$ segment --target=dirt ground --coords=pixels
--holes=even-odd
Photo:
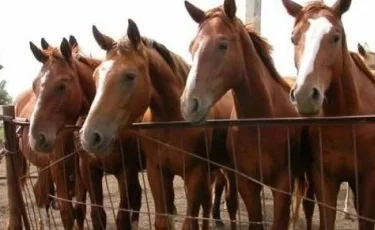
[[[106,229],[116,229],[114,223],[114,213],[111,207],[111,199],[114,207],[117,207],[119,197],[116,180],[111,176],[107,176],[109,187],[108,185],[108,190],[104,179],[103,182],[103,186],[105,194],[105,199],[104,203],[106,208],[107,218],[108,224]],[[153,203],[146,175],[147,174],[143,173],[146,183],[146,185],[141,186],[144,188],[142,208],[141,211],[146,213],[140,215],[140,229],[148,229],[153,228],[153,224],[154,216],[146,214],[148,212],[154,213]],[[6,181],[5,179],[0,179],[0,229],[5,229],[7,223],[8,207]],[[183,216],[186,210],[185,193],[183,183],[181,179],[176,177],[174,182],[175,192],[175,202],[179,214]],[[31,216],[31,221],[32,229],[36,229],[37,223],[37,219],[42,218],[46,219],[45,211],[37,209],[34,201],[29,199],[30,195],[33,199],[33,194],[29,195],[25,194],[27,198],[27,204],[28,210]],[[346,220],[343,213],[338,213],[336,220],[336,229],[341,230],[357,229],[357,224],[356,220]],[[272,199],[270,190],[265,190],[265,207],[266,205],[265,221],[268,223],[272,222]],[[48,221],[44,220],[44,225],[45,229],[63,229],[61,223],[58,211],[53,211],[50,220],[50,226],[47,225]],[[241,222],[247,222],[247,216],[245,207],[241,200],[238,218]],[[342,210],[344,207],[345,192],[342,187],[339,195],[338,208]],[[300,213],[300,219],[295,229],[305,229],[305,222],[302,210]],[[224,222],[229,219],[224,204],[221,207],[221,214]],[[5,159],[0,164],[0,174],[1,178],[5,178]],[[318,209],[316,205],[314,217],[314,229],[318,229]],[[175,221],[176,229],[180,229],[184,219],[176,216]],[[89,226],[87,229],[92,229],[89,215],[86,216]],[[240,225],[240,229],[247,229],[247,225],[245,223]],[[229,229],[229,223],[226,221],[224,229]],[[354,213],[352,202],[350,205],[350,212]],[[29,191],[32,192],[29,182]],[[142,176],[140,173],[140,178],[142,182]],[[292,225],[289,229],[293,229]]]

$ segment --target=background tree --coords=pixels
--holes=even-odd
[[[6,105],[11,103],[12,99],[10,95],[8,93],[5,88],[7,82],[5,81],[7,80],[1,80],[0,83],[0,105]],[[0,64],[0,71],[3,67],[2,64],[1,66]]]
[[[5,88],[7,82],[5,80],[1,80],[0,83],[0,105],[6,105],[11,103],[12,99],[10,95],[8,93]]]

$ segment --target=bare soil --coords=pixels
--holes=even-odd
[[[34,179],[28,181],[29,185],[24,197],[27,202],[27,208],[30,216],[32,228],[36,229],[38,225],[38,219],[43,219],[45,229],[63,229],[58,211],[53,210],[49,223],[49,227],[46,219],[45,210],[37,208],[34,201],[34,196],[30,184],[31,182],[35,183]],[[114,218],[119,199],[117,184],[114,176],[107,176],[108,188],[104,179],[103,186],[105,194],[105,208],[107,215],[108,224],[107,229],[115,229]],[[145,181],[143,195],[142,211],[140,219],[140,229],[148,229],[153,228],[154,214],[153,199],[152,199],[149,186],[147,180],[147,175],[143,173]],[[8,210],[7,190],[5,176],[5,159],[0,164],[0,174],[1,178],[0,183],[0,229],[5,229],[7,224]],[[185,191],[182,180],[176,177],[174,182],[175,192],[175,203],[177,207],[179,215],[183,215],[186,211]],[[336,220],[336,229],[342,230],[357,229],[357,220],[349,220],[345,218],[343,213],[338,213]],[[265,223],[271,223],[273,218],[272,207],[272,198],[270,190],[266,189],[264,199],[266,209],[265,218]],[[247,215],[246,208],[241,200],[238,218],[242,223],[247,221]],[[229,229],[229,218],[225,209],[225,205],[221,205],[221,212],[222,218],[225,223],[224,229]],[[341,211],[344,207],[345,191],[343,186],[339,194],[338,207]],[[295,229],[305,229],[305,222],[303,213],[300,210],[300,218]],[[174,221],[176,229],[180,229],[184,218],[176,216]],[[314,229],[318,229],[318,208],[316,205],[314,217]],[[89,212],[86,216],[89,227],[86,229],[92,229]],[[240,229],[247,229],[246,223],[240,225]],[[350,201],[350,212],[354,213],[353,205]],[[289,229],[294,229],[292,225]],[[142,182],[142,173],[140,177]],[[113,209],[111,203],[113,204]]]

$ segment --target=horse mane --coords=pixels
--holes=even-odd
[[[370,78],[370,79],[375,85],[375,75],[373,73],[364,62],[358,53],[354,52],[349,52],[350,56],[353,60],[354,62],[360,70],[364,72],[366,76]]]
[[[317,13],[322,10],[327,10],[333,14],[335,14],[332,10],[331,8],[324,4],[324,2],[322,1],[312,0],[314,1],[309,1],[302,9],[296,17],[295,24],[296,24],[306,15],[316,14]]]
[[[59,49],[55,47],[51,47],[45,50],[42,50],[43,54],[47,56],[51,59],[53,59],[59,61],[63,61],[65,60],[63,56],[59,50]]]
[[[282,78],[276,69],[271,55],[273,48],[266,39],[262,37],[253,29],[254,27],[252,23],[245,24],[244,26],[241,20],[237,19],[236,21],[240,24],[245,27],[246,32],[253,43],[256,50],[258,54],[273,78],[282,85],[283,88],[289,92],[290,88],[291,88],[289,84]],[[205,13],[205,17],[204,22],[207,18],[220,17],[226,24],[227,22],[228,26],[234,30],[233,21],[226,17],[223,6],[219,6],[210,10]],[[203,22],[200,26],[203,26]]]
[[[170,67],[175,73],[176,69],[175,63],[172,56],[172,52],[164,45],[156,41],[156,40],[145,37],[142,37],[142,41],[146,46],[147,47],[152,48],[159,53]]]
[[[285,79],[281,77],[276,68],[274,64],[274,62],[271,56],[271,53],[273,49],[272,45],[268,43],[266,39],[262,37],[253,29],[253,25],[248,23],[245,27],[246,31],[251,39],[258,54],[273,78],[283,86],[281,87],[285,88],[285,90],[289,91],[291,87],[290,86],[285,80]]]
[[[185,84],[188,73],[190,66],[183,58],[171,51],[164,45],[160,43],[153,39],[146,37],[142,36],[142,43],[148,48],[150,48],[156,51],[163,59],[172,70],[180,79]],[[127,36],[125,36],[118,42],[117,47],[120,49],[127,50],[131,50],[133,46],[131,42]]]

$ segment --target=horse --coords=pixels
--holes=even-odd
[[[144,114],[143,122],[171,121],[183,121],[179,105],[179,98],[182,92],[190,66],[179,56],[173,53],[163,45],[151,39],[141,36],[137,26],[133,20],[129,19],[128,24],[127,34],[116,42],[108,36],[103,34],[93,25],[94,36],[99,46],[107,52],[106,58],[94,74],[97,82],[97,93],[81,132],[81,140],[84,148],[93,153],[100,154],[111,146],[115,133],[134,122],[137,117]],[[203,229],[208,229],[211,204],[209,184],[209,171],[214,172],[216,167],[187,154],[180,155],[182,150],[203,157],[207,157],[214,161],[224,164],[226,163],[226,153],[223,145],[226,134],[225,130],[199,127],[193,127],[186,129],[166,128],[161,130],[151,129],[145,129],[138,132],[143,150],[146,156],[148,178],[154,201],[156,213],[165,215],[155,215],[155,229],[167,229],[173,227],[172,212],[171,204],[173,200],[170,194],[173,193],[173,179],[176,174],[183,178],[187,191],[187,210],[182,229],[198,229],[198,222],[197,218],[201,205],[203,210]],[[219,102],[210,115],[212,118],[216,118],[229,116],[233,101],[229,95]],[[237,209],[236,191],[230,191],[226,197],[227,207],[233,226]],[[230,182],[233,174],[228,172]],[[155,138],[161,142],[154,142]],[[229,186],[230,190],[236,186]]]
[[[369,50],[365,49],[365,47],[359,43],[357,43],[357,49],[360,56],[365,64],[366,64],[373,74],[375,73],[375,53]],[[348,214],[349,207],[350,191],[349,183],[345,182],[345,187],[346,193],[344,207],[343,211],[345,212],[345,218],[348,219],[352,219],[352,215]]]
[[[70,36],[69,42],[64,38],[61,43],[60,50],[54,48],[49,54],[34,48],[33,53],[39,60],[43,60],[43,66],[38,78],[33,81],[37,84],[41,82],[37,95],[39,105],[34,111],[34,115],[30,122],[31,127],[30,137],[34,142],[36,147],[48,151],[48,146],[55,146],[57,133],[66,125],[83,124],[83,118],[87,113],[96,92],[95,84],[92,74],[101,61],[80,55],[78,43],[74,36]],[[79,158],[77,169],[80,173],[77,177],[77,190],[79,194],[77,200],[84,203],[86,199],[86,192],[88,191],[91,203],[95,204],[91,209],[92,224],[94,229],[106,229],[106,214],[103,207],[103,196],[102,183],[103,173],[109,173],[114,175],[118,181],[120,197],[120,208],[125,209],[132,208],[135,212],[130,219],[129,213],[122,210],[118,212],[116,219],[116,225],[118,229],[129,229],[138,228],[139,212],[141,205],[141,188],[138,177],[138,172],[143,169],[142,158],[138,160],[139,155],[135,136],[125,132],[116,143],[116,147],[105,156],[98,157],[82,150],[80,144],[79,135],[75,135],[76,148]],[[79,205],[76,213],[78,229],[83,229],[83,225],[85,213],[85,206]],[[37,138],[42,134],[46,139],[41,141]],[[48,141],[49,145],[42,143]],[[122,151],[126,152],[125,156]]]
[[[223,6],[204,11],[185,0],[185,6],[191,18],[199,25],[197,34],[192,41],[189,48],[193,58],[193,64],[183,93],[181,97],[181,111],[185,120],[194,124],[206,121],[206,115],[211,107],[228,92],[232,91],[235,103],[230,119],[248,118],[299,117],[289,98],[290,85],[277,73],[270,55],[271,46],[248,25],[244,25],[236,16],[236,5],[234,0],[225,0]],[[228,127],[227,147],[236,170],[269,186],[289,193],[293,192],[293,180],[296,184],[298,194],[306,193],[309,198],[313,197],[312,184],[306,188],[308,170],[308,145],[306,135],[308,129],[296,126],[287,129],[281,126],[273,127],[265,126],[260,130],[256,127]],[[243,177],[238,177],[239,192],[247,208],[249,223],[249,229],[263,229],[260,191],[263,186]],[[288,195],[273,191],[274,205],[274,217],[272,229],[287,229],[289,224],[289,212],[292,199]],[[310,202],[304,202],[304,206],[308,228],[311,229],[312,216],[314,204]],[[288,159],[290,151],[290,163]]]
[[[365,64],[367,65],[374,75],[375,69],[375,53],[369,50],[365,49],[365,48],[362,44],[358,43],[357,44],[357,50]],[[348,219],[352,219],[352,217],[348,212],[349,208],[350,190],[349,184],[345,182],[345,198],[344,207],[343,211],[345,212],[345,218]],[[293,87],[295,83],[295,77],[289,76],[285,76],[284,78],[291,87]]]
[[[44,207],[49,218],[49,209],[52,203],[52,208],[59,209],[62,216],[63,226],[70,226],[72,222],[73,222],[71,212],[69,212],[70,208],[60,202],[56,203],[55,199],[51,198],[50,195],[55,195],[55,190],[54,183],[56,186],[56,192],[60,197],[68,199],[69,193],[74,194],[73,187],[72,175],[67,171],[64,172],[58,168],[62,166],[62,163],[58,163],[53,167],[48,167],[54,161],[68,153],[69,149],[67,148],[64,152],[61,148],[53,154],[49,155],[34,151],[30,148],[28,132],[30,127],[19,126],[17,129],[17,133],[19,140],[20,161],[16,164],[20,164],[18,168],[18,172],[21,177],[21,185],[24,186],[26,181],[26,174],[28,170],[27,160],[37,167],[39,175],[35,184],[33,187],[36,203],[39,208]],[[32,89],[27,89],[16,96],[13,102],[15,109],[15,116],[21,118],[30,119],[32,115],[33,110],[36,105],[36,96]],[[47,50],[50,48],[43,38],[41,39],[41,43],[43,50]],[[69,160],[64,162],[66,168],[70,169],[73,164]]]
[[[289,14],[295,18],[295,24],[291,39],[294,45],[296,67],[298,74],[295,86],[290,93],[290,99],[300,114],[310,117],[321,116],[346,116],[374,114],[375,84],[374,76],[362,60],[359,54],[348,50],[344,28],[341,19],[344,13],[348,11],[351,4],[351,0],[338,0],[330,7],[321,2],[312,2],[303,7],[291,0],[283,0],[283,4]],[[312,125],[309,129],[309,140],[312,150],[312,172],[317,200],[331,207],[336,207],[338,191],[342,182],[348,182],[357,201],[354,205],[359,215],[366,218],[375,219],[375,211],[373,193],[375,186],[372,182],[375,174],[373,165],[374,159],[373,155],[374,149],[373,143],[375,139],[375,126],[367,123],[366,125],[346,126],[325,126],[317,127]],[[336,216],[336,211],[319,204],[320,216],[320,229],[333,229]],[[359,229],[374,229],[374,222],[359,218]],[[354,140],[356,148],[354,153]]]
[[[364,46],[359,43],[357,45],[358,54],[359,53],[361,57],[364,62],[369,68],[371,71],[375,71],[375,53],[371,51],[366,49]]]

